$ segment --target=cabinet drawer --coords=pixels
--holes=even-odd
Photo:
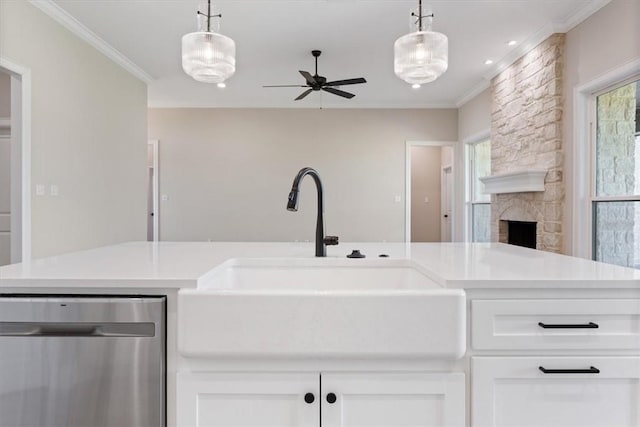
[[[615,300],[473,300],[471,307],[472,348],[477,349],[516,350],[640,350],[640,300]]]
[[[471,365],[472,371],[472,427],[522,426],[553,427],[638,427],[640,422],[640,406],[637,401],[640,391],[640,357],[473,357]],[[548,372],[542,373],[541,366]]]

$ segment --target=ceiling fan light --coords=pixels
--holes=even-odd
[[[219,83],[223,82],[229,78],[235,73],[236,67],[236,51],[235,42],[230,38],[221,34],[212,32],[201,31],[186,34],[182,38],[182,65],[184,72],[197,81],[208,83]]]
[[[448,39],[446,35],[432,31],[417,31],[403,36],[397,39],[394,45],[394,72],[401,79],[410,84],[423,84],[431,82],[435,80],[443,74],[448,69]]]

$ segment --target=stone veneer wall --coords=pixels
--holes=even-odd
[[[492,105],[491,130],[492,158],[492,174],[543,168],[547,170],[544,192],[513,193],[492,195],[491,232],[493,241],[504,241],[505,237],[503,220],[537,221],[537,249],[561,253],[563,244],[562,216],[564,199],[562,129],[562,85],[564,34],[554,34],[522,57],[493,79],[491,83]]]

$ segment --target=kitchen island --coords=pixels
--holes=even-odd
[[[320,411],[323,425],[383,425],[390,415],[395,425],[446,425],[457,426],[540,425],[639,426],[640,420],[637,398],[640,394],[640,271],[498,243],[482,244],[454,243],[344,243],[328,249],[327,259],[314,259],[312,243],[279,243],[133,242],[0,267],[0,294],[45,294],[167,295],[167,381],[168,425],[230,425],[242,415],[252,416],[242,408],[255,408],[253,416],[242,421],[256,424],[269,413],[290,420],[279,425],[318,425]],[[412,357],[282,357],[208,357],[181,353],[181,319],[179,295],[210,286],[230,259],[308,260],[329,266],[375,265],[378,260],[409,261],[443,290],[460,290],[465,297],[463,356],[446,358]],[[345,259],[355,248],[368,256],[364,259]],[[229,403],[230,392],[235,397],[234,404]],[[391,409],[399,408],[401,417]]]
[[[36,260],[31,262],[0,267],[0,285],[3,289],[31,287],[55,288],[94,287],[125,288],[194,288],[205,282],[214,268],[231,258],[313,258],[313,243],[203,242],[130,242]],[[432,276],[445,287],[466,289],[477,288],[601,288],[605,282],[607,287],[640,289],[640,271],[592,261],[498,243],[342,243],[337,247],[330,248],[327,259],[343,258],[357,248],[370,259],[385,255],[393,259],[411,259],[431,272]]]

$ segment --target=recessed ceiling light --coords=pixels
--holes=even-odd
[[[508,46],[515,46],[517,43],[517,41],[513,40],[508,42]]]
[[[222,82],[221,82],[217,84],[217,87],[220,88],[226,88],[226,83]]]
[[[487,59],[484,63],[485,65],[489,65],[493,64],[493,60],[489,59]]]
[[[418,89],[422,86],[421,85],[416,83],[417,84],[413,84],[412,87],[414,89]]]

